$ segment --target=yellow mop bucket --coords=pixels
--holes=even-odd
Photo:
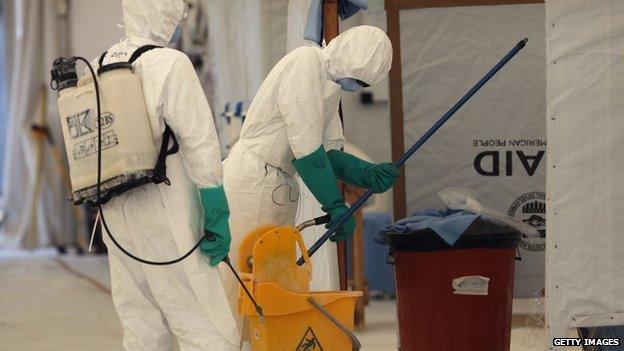
[[[240,247],[239,264],[243,281],[263,311],[263,319],[258,315],[252,302],[242,291],[239,295],[239,312],[246,316],[249,325],[249,338],[253,351],[334,351],[359,350],[360,344],[352,332],[354,325],[353,319],[356,300],[362,296],[361,292],[342,291],[332,292],[309,292],[309,286],[312,274],[312,266],[299,230],[316,223],[309,221],[298,227],[267,227],[257,230],[249,235]],[[297,256],[302,253],[306,264],[297,266]]]

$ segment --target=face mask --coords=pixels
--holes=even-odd
[[[182,28],[188,17],[189,13],[189,5],[188,5],[185,0],[185,8],[181,19],[178,24],[174,33],[169,43],[170,44],[176,43],[181,38],[182,32]]]
[[[341,86],[342,90],[350,92],[354,92],[366,86],[362,84],[357,80],[353,78],[341,78],[335,82]]]
[[[169,43],[172,44],[178,41],[180,38],[182,34],[182,26],[180,25],[178,25]]]

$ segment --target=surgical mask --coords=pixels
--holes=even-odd
[[[353,78],[342,78],[337,80],[336,79],[336,83],[340,85],[342,90],[349,92],[354,92],[368,85],[366,85],[359,81]]]
[[[173,35],[169,43],[170,44],[176,43],[181,38],[182,34],[182,28],[188,17],[189,13],[190,6],[185,0],[185,8],[182,17],[179,22]]]
[[[169,43],[170,44],[176,43],[181,37],[182,33],[182,28],[181,24],[177,26],[175,31]]]

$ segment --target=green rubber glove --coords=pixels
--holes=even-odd
[[[363,188],[370,189],[375,193],[383,193],[392,187],[400,175],[398,168],[391,163],[384,163],[374,164],[363,160],[345,152],[337,150],[329,150],[327,154],[336,175],[344,182]]]
[[[299,159],[293,160],[292,162],[300,176],[312,193],[322,206],[323,211],[331,215],[331,221],[326,225],[326,229],[332,227],[348,210],[338,186],[338,180],[332,168],[326,152],[322,144],[316,151]],[[356,222],[354,217],[351,215],[330,239],[334,241],[346,240],[354,231]]]
[[[205,255],[210,257],[210,265],[214,267],[220,263],[225,258],[229,252],[230,248],[231,237],[228,223],[229,217],[229,209],[227,200],[223,186],[211,188],[203,188],[199,190],[202,205],[204,213],[204,230],[214,234],[214,241],[203,240],[200,245],[200,251]]]

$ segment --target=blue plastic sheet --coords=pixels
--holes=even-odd
[[[388,248],[380,248],[376,241],[376,234],[385,227],[392,223],[392,217],[389,212],[363,212],[363,234],[362,238],[363,242],[364,258],[364,272],[368,285],[369,292],[382,293],[389,296],[395,295],[394,267],[388,263]],[[347,267],[349,276],[352,276],[353,237],[350,237],[347,246]]]
[[[363,216],[363,231],[365,266],[365,274],[368,284],[368,291],[382,292],[388,295],[395,295],[394,267],[387,263],[387,259],[388,250],[380,248],[374,239],[376,233],[383,228],[391,224],[392,218],[390,213],[380,212],[365,212]]]
[[[450,245],[454,245],[461,236],[476,219],[483,216],[469,212],[458,210],[423,210],[415,213],[411,216],[400,220],[393,224],[384,228],[381,233],[389,232],[398,233],[411,233],[429,228],[436,232],[444,241]]]
[[[312,41],[320,45],[322,41],[323,25],[323,12],[322,10],[323,0],[311,0],[306,23],[304,35],[304,39]],[[368,0],[340,0],[338,4],[339,8],[339,15],[342,21],[352,16],[360,10],[366,10],[368,7]]]
[[[340,0],[339,3],[339,15],[342,21],[354,15],[360,10],[368,10],[368,0]]]

